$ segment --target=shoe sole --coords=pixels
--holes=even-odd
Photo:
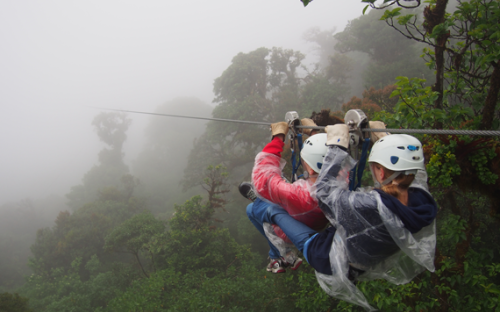
[[[298,269],[302,263],[301,259],[300,261],[296,261],[293,265],[292,267],[291,265],[291,270],[295,270],[294,271]]]
[[[286,269],[281,268],[277,269],[274,269],[273,267],[272,272],[273,273],[286,273]]]

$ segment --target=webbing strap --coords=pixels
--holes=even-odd
[[[349,189],[350,191],[354,190],[355,185],[355,181],[357,165],[355,166],[354,166],[350,172],[349,177]]]
[[[297,156],[296,158],[296,149],[293,149],[291,158],[292,166],[292,184],[297,178],[296,173],[301,163],[300,151],[302,150],[303,145],[302,138],[302,134],[298,133],[297,136],[298,153],[298,157]],[[297,158],[298,158],[298,160],[297,162]]]
[[[349,177],[349,190],[355,190],[361,186],[361,182],[366,163],[368,152],[368,148],[370,144],[370,139],[368,138],[364,140],[362,147],[362,153],[357,165],[351,170]],[[356,175],[357,177],[357,184],[356,181]]]

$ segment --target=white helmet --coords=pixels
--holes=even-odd
[[[327,139],[327,133],[320,133],[312,136],[308,138],[304,141],[302,150],[301,151],[301,156],[302,160],[306,162],[316,173],[319,173],[323,164],[323,160],[328,148],[326,145]]]
[[[384,137],[375,142],[371,150],[368,161],[377,163],[392,171],[408,171],[413,170],[413,172],[409,172],[406,174],[416,173],[417,169],[425,170],[423,149],[420,141],[416,138],[412,136],[403,134],[392,134]]]

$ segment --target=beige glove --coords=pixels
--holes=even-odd
[[[273,138],[275,135],[283,134],[285,137],[287,133],[289,128],[287,122],[277,122],[279,123],[275,123],[271,124],[271,130]]]
[[[337,145],[343,147],[347,149],[349,145],[349,127],[345,124],[334,124],[336,125],[331,125],[326,127],[325,130],[327,134],[327,141],[326,145]]]
[[[390,134],[389,132],[370,132],[370,138],[372,143],[374,143],[378,140],[387,135],[391,135]],[[386,126],[383,122],[379,121],[369,121],[369,128],[372,129],[386,129]]]
[[[312,119],[308,118],[304,118],[302,119],[301,120],[301,125],[306,126],[317,126]],[[310,136],[312,134],[310,133],[314,131],[318,132],[318,130],[310,129],[302,129],[302,132],[305,134]]]

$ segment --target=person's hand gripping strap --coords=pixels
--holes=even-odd
[[[374,143],[380,139],[391,134],[388,132],[370,132],[370,138],[372,143]],[[386,129],[386,126],[383,122],[379,121],[369,121],[369,128],[372,129]]]
[[[284,140],[289,129],[288,126],[289,125],[285,122],[279,122],[271,124],[271,130],[273,138],[278,135],[283,135],[282,139]]]
[[[304,118],[302,119],[301,120],[301,125],[304,126],[317,126],[313,120],[309,118]],[[303,133],[309,136],[316,134],[318,131],[319,130],[311,129],[302,129],[302,133]]]
[[[331,125],[326,127],[325,130],[327,134],[327,141],[326,145],[330,146],[335,145],[342,147],[343,149],[347,149],[349,145],[349,127],[345,124],[334,124],[336,125]]]

